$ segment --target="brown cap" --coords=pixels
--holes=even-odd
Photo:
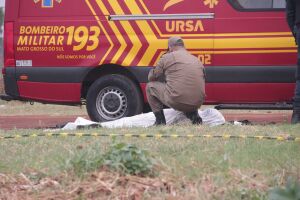
[[[170,37],[168,41],[168,45],[169,47],[180,46],[184,47],[184,43],[181,37],[177,36],[174,36]]]

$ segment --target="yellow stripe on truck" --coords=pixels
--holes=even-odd
[[[119,21],[126,32],[129,38],[133,44],[133,46],[127,55],[122,63],[123,66],[130,66],[130,65],[135,57],[136,57],[139,50],[141,49],[142,45],[141,41],[140,41],[132,27],[128,21]],[[116,13],[124,14],[124,12],[121,7],[118,3],[119,2],[115,1],[110,0],[112,7]]]
[[[151,60],[155,54],[158,48],[166,48],[167,46],[167,40],[159,40],[156,36],[155,34],[149,26],[148,22],[144,20],[140,20],[142,21],[136,21],[137,24],[140,28],[143,33],[144,37],[145,37],[149,44],[149,46],[141,59],[138,64],[138,66],[149,66]],[[142,14],[142,13],[139,7],[134,0],[126,0],[125,3],[127,6],[131,13],[138,14]]]
[[[239,48],[293,48],[295,47],[295,43],[293,38],[291,37],[272,37],[270,38],[238,38],[214,39],[214,49]]]
[[[103,64],[106,58],[112,49],[113,49],[114,45],[106,30],[103,26],[101,22],[100,21],[100,20],[95,11],[91,5],[89,1],[90,0],[86,0],[86,2],[92,13],[95,17],[97,22],[101,28],[101,29],[104,33],[107,38],[109,43],[110,43],[110,47],[101,60],[99,64]]]
[[[108,21],[109,25],[113,31],[115,36],[116,36],[121,45],[120,46],[118,50],[114,56],[111,61],[112,63],[116,63],[120,57],[122,53],[125,49],[126,47],[126,43],[125,41],[114,22],[112,21]],[[102,0],[96,0],[97,3],[100,9],[103,13],[105,15],[110,15],[110,14],[105,6],[102,2]]]

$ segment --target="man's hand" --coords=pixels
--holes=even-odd
[[[297,28],[295,25],[294,28],[292,32],[295,40],[296,45],[298,45],[297,40]]]
[[[154,69],[150,70],[148,77],[148,79],[150,82],[153,81],[158,81],[163,75],[164,77],[164,69],[163,71],[164,63],[164,56],[162,56],[158,62],[156,67]]]

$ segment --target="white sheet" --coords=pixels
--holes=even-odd
[[[145,113],[135,116],[122,118],[114,121],[99,123],[90,121],[83,118],[79,117],[74,121],[76,122],[71,122],[65,125],[62,129],[65,130],[76,130],[77,126],[88,126],[94,124],[99,124],[103,127],[108,128],[120,128],[143,127],[148,127],[153,125],[155,121],[155,117],[153,113],[149,112],[150,113]],[[211,108],[209,108],[202,111],[198,110],[199,114],[203,121],[203,125],[215,126],[224,124],[225,120],[222,114],[218,110]],[[165,118],[166,118],[167,125],[171,125],[185,122],[189,122],[189,121],[182,112],[177,111],[173,109],[164,109]]]

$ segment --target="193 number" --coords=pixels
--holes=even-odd
[[[86,50],[88,51],[92,51],[96,49],[98,47],[99,43],[100,28],[97,26],[92,26],[88,28],[89,27],[84,26],[74,27],[75,26],[71,26],[67,28],[66,31],[68,34],[67,45],[74,45],[73,48],[74,51],[78,51],[84,49],[86,46]],[[76,42],[75,43],[75,44],[72,43]],[[89,46],[88,44],[89,41]]]

